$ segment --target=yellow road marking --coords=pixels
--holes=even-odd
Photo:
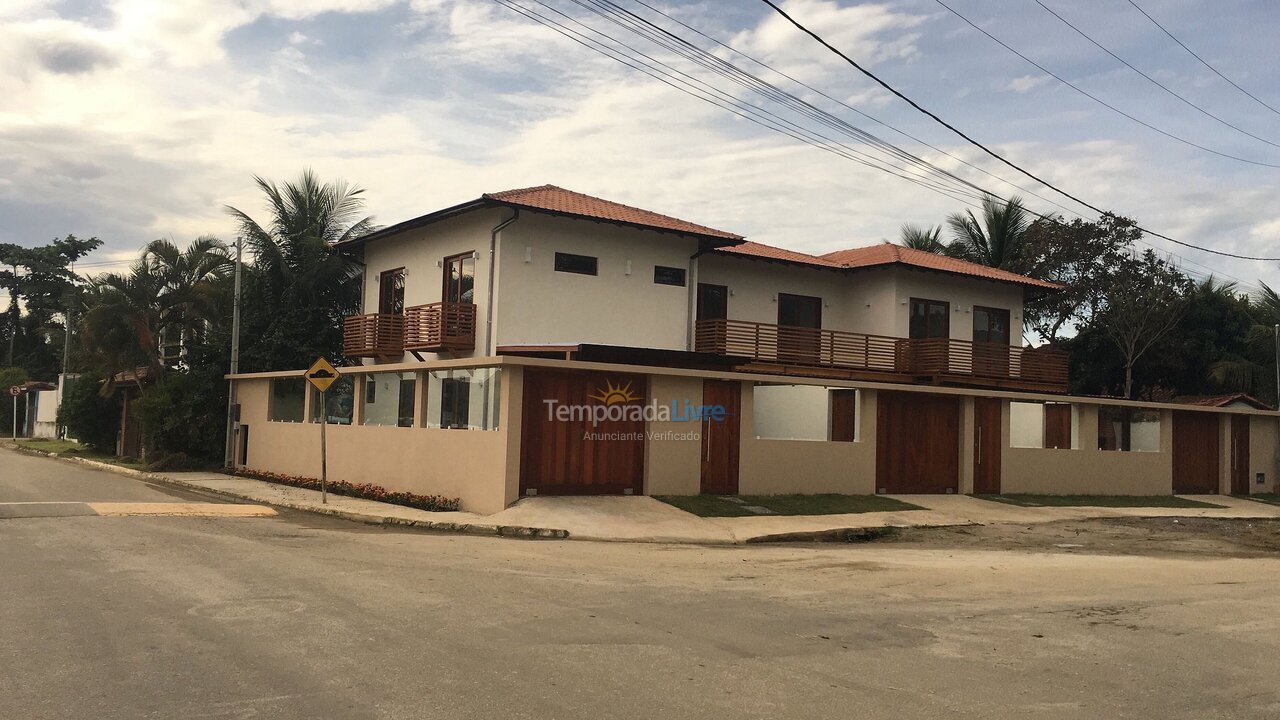
[[[117,502],[91,502],[86,504],[96,513],[101,516],[174,516],[197,517],[259,517],[274,516],[278,513],[270,507],[258,505],[201,503],[139,503]]]

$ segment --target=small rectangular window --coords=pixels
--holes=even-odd
[[[753,413],[755,438],[767,439],[855,442],[858,438],[858,397],[857,390],[820,386],[786,385],[756,385],[753,389]]]
[[[271,379],[270,420],[277,422],[289,422],[302,423],[304,418],[304,404],[306,380],[300,377]]]
[[[598,261],[597,257],[567,253],[555,252],[554,271],[591,275],[598,275]]]
[[[654,283],[659,284],[683,287],[686,285],[686,270],[681,268],[662,266],[655,266],[654,271]]]

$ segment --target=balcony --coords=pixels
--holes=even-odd
[[[404,315],[404,335],[403,350],[411,352],[456,352],[473,350],[475,345],[476,317],[476,306],[470,303],[439,302],[407,308]]]
[[[343,355],[349,358],[372,357],[378,358],[400,356],[404,351],[404,336],[405,320],[404,316],[395,314],[369,314],[348,317],[344,318]]]
[[[1066,392],[1068,377],[1067,353],[1055,349],[1019,347],[942,338],[916,340],[831,330],[801,328],[732,320],[704,320],[696,324],[695,351],[749,357],[756,369],[777,371],[781,365],[789,372],[803,368],[828,369],[851,378],[993,387],[1051,392]]]

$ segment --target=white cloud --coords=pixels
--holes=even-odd
[[[1002,86],[1002,89],[1018,93],[1026,93],[1051,81],[1051,78],[1046,75],[1025,75],[1020,77],[1015,78]]]

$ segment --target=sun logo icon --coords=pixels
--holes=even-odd
[[[616,386],[610,381],[606,381],[606,387],[596,395],[588,395],[589,399],[598,401],[606,405],[610,405],[633,402],[641,400],[641,397],[632,393],[631,388],[633,384],[629,382],[624,386]]]

